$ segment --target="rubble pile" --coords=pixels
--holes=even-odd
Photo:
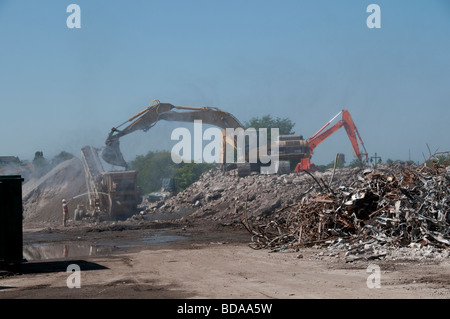
[[[239,177],[235,171],[226,172],[216,169],[204,173],[199,180],[175,196],[163,201],[148,204],[142,214],[143,218],[150,219],[152,215],[178,216],[180,209],[190,213],[183,218],[210,221],[216,221],[224,223],[239,222],[245,216],[253,220],[259,220],[272,215],[274,211],[282,207],[296,203],[300,200],[304,193],[312,190],[315,184],[314,180],[306,174],[299,174],[295,173],[279,175],[269,175],[254,173],[244,177]],[[333,184],[337,187],[342,183],[349,183],[360,169],[347,168],[338,170],[334,174]],[[333,174],[331,170],[323,173],[314,173],[315,178],[329,181]]]
[[[316,191],[305,195],[299,202],[279,209],[268,219],[253,225],[248,219],[242,222],[252,234],[251,248],[269,248],[276,251],[285,249],[317,244],[325,244],[329,247],[335,247],[357,243],[361,246],[375,243],[388,247],[416,247],[431,246],[441,248],[450,248],[450,216],[449,212],[450,184],[450,167],[435,164],[431,168],[424,165],[417,167],[394,167],[389,170],[365,170],[353,183],[335,188],[322,184],[316,179]]]
[[[72,214],[77,204],[84,204],[85,197],[73,199],[76,196],[87,192],[87,190],[82,163],[79,159],[74,157],[59,164],[42,177],[38,178],[32,178],[23,185],[22,195],[23,197],[23,213],[25,225],[36,224],[41,224],[47,226],[50,224],[62,225],[62,213],[61,202],[63,198],[67,200]]]

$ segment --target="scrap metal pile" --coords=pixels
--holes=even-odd
[[[378,170],[365,170],[352,185],[340,186],[334,190],[322,180],[318,180],[311,174],[316,184],[316,192],[307,191],[299,202],[282,208],[272,214],[270,218],[253,226],[245,216],[242,222],[252,236],[250,247],[255,249],[268,248],[277,251],[317,244],[334,245],[344,242],[376,242],[385,246],[399,247],[414,244],[445,248],[450,246],[450,215],[449,211],[450,185],[450,166],[434,164],[430,167],[424,165],[385,172]]]

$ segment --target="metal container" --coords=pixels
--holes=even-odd
[[[0,267],[5,268],[11,265],[20,264],[23,260],[23,232],[22,228],[23,216],[22,193],[22,182],[25,180],[19,175],[10,175],[6,176],[0,176]]]

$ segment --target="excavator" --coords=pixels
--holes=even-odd
[[[201,119],[203,123],[220,127],[222,131],[221,163],[225,163],[225,148],[226,142],[236,148],[236,140],[230,140],[225,133],[226,128],[245,128],[236,117],[215,107],[202,107],[176,106],[169,103],[162,103],[158,100],[153,100],[149,106],[118,126],[111,129],[100,156],[108,163],[127,168],[127,164],[120,150],[120,138],[137,130],[149,131],[159,120],[187,122],[193,122]],[[280,135],[278,142],[279,156],[278,173],[290,173],[290,161],[297,162],[294,172],[308,171],[316,171],[315,165],[309,161],[314,149],[322,142],[340,128],[344,127],[351,142],[356,156],[362,161],[364,155],[368,162],[368,154],[364,146],[363,142],[348,110],[342,110],[328,122],[316,133],[307,140],[301,135]],[[259,171],[261,163],[251,164],[247,162],[238,166],[238,175],[244,176],[252,171]],[[342,113],[342,119],[330,128],[326,128]],[[357,136],[365,152],[361,153],[358,143]],[[127,123],[131,123],[123,129],[118,129]]]
[[[153,100],[148,107],[130,118],[126,121],[118,126],[112,128],[105,143],[106,147],[102,150],[101,157],[107,162],[113,165],[120,166],[127,168],[127,164],[120,150],[120,144],[119,139],[124,136],[138,130],[142,130],[146,132],[155,125],[158,121],[163,120],[170,121],[193,122],[196,120],[201,120],[205,123],[217,126],[223,129],[230,128],[239,128],[243,125],[231,114],[212,107],[198,107],[176,106],[169,103],[162,103],[157,100]],[[130,122],[128,126],[121,130],[118,128]],[[178,112],[174,110],[180,110],[183,112]]]
[[[232,140],[227,136],[225,132],[227,128],[231,128],[235,129],[244,127],[236,117],[215,107],[202,107],[176,106],[169,103],[162,103],[158,100],[153,100],[148,107],[130,118],[118,126],[111,129],[106,141],[105,146],[101,152],[101,156],[106,162],[110,164],[127,168],[127,164],[120,150],[120,138],[137,130],[147,131],[155,125],[159,120],[186,122],[193,122],[196,120],[202,120],[202,123],[212,125],[222,129],[221,159],[221,163],[225,163],[225,155],[226,143],[232,145],[236,150],[236,140]],[[306,142],[301,135],[280,135],[279,140],[279,171],[289,172],[290,169],[288,160],[295,158],[299,159],[307,155],[308,149]],[[260,163],[251,164],[246,162],[242,165],[238,165],[238,174],[243,176],[260,168],[262,164]],[[118,129],[128,123],[129,123],[124,129]],[[246,155],[248,159],[248,151]]]
[[[314,163],[309,162],[314,149],[322,142],[331,135],[342,127],[344,127],[352,145],[353,146],[354,154],[361,162],[365,156],[365,161],[368,162],[368,155],[363,142],[350,114],[349,111],[344,109],[335,116],[329,121],[318,131],[307,140],[308,148],[308,155],[302,158],[295,168],[295,172],[307,171],[309,172],[317,170]],[[336,123],[331,127],[327,129],[328,126],[342,113],[342,119]],[[365,152],[361,152],[358,141],[358,139]]]

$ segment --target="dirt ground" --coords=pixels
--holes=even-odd
[[[348,264],[340,254],[329,256],[324,248],[308,248],[297,251],[272,253],[268,250],[254,250],[249,247],[250,235],[241,225],[224,226],[220,224],[182,225],[175,223],[145,222],[134,225],[71,226],[64,228],[24,229],[24,246],[34,247],[66,244],[68,251],[76,246],[86,246],[101,248],[108,248],[106,254],[82,254],[64,257],[63,253],[38,260],[30,260],[22,264],[19,274],[0,270],[0,298],[39,299],[94,299],[98,298],[131,299],[149,298],[216,299],[317,299],[389,299],[393,298],[410,299],[450,299],[450,258],[439,260],[358,260]],[[68,279],[71,274],[66,270],[70,264],[79,265],[80,288],[68,288]],[[374,264],[379,267],[379,288],[375,287],[368,266]]]

